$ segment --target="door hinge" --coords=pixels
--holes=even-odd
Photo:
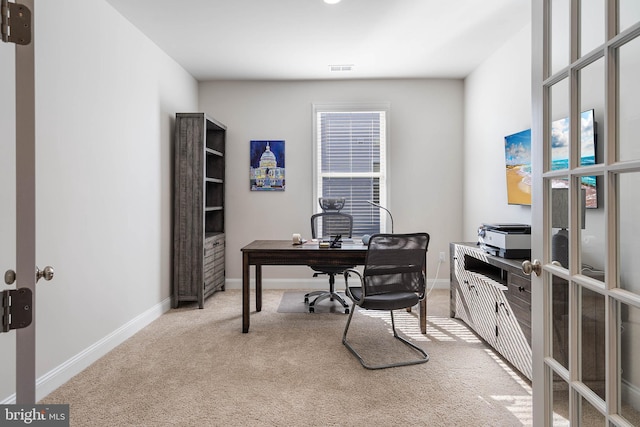
[[[2,41],[23,45],[27,45],[31,43],[32,37],[31,12],[26,6],[16,3],[12,3],[7,0],[1,0],[1,19],[0,32],[2,37]]]
[[[28,288],[22,288],[11,290],[5,290],[0,293],[2,313],[2,322],[0,332],[7,332],[13,329],[17,329],[24,328],[30,325],[32,321],[32,291]]]

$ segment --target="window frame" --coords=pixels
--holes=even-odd
[[[313,214],[322,211],[317,201],[321,194],[319,186],[320,179],[319,150],[320,139],[319,134],[319,126],[318,113],[373,112],[380,112],[384,114],[384,130],[381,130],[380,154],[381,158],[380,172],[370,172],[365,175],[378,178],[380,183],[379,200],[380,205],[388,207],[389,198],[390,172],[389,139],[390,133],[390,104],[386,102],[379,102],[375,103],[312,103],[312,138],[313,144],[312,157],[313,185],[312,198]],[[371,210],[379,210],[378,223],[380,233],[390,232],[389,215],[377,207],[371,206]],[[355,177],[363,177],[363,172],[350,174]],[[345,177],[351,176],[349,173],[345,173]],[[359,237],[356,232],[353,237]]]

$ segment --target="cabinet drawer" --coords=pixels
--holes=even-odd
[[[530,278],[526,277],[510,272],[508,276],[508,282],[511,286],[512,283],[516,288],[522,288],[523,291],[530,293],[531,291],[531,282]]]
[[[225,241],[224,234],[215,235],[206,237],[204,243],[204,256],[207,257],[212,255],[216,253],[223,252],[224,250]]]
[[[530,307],[531,301],[531,283],[529,279],[512,273],[509,273],[508,288],[506,295],[508,300],[516,304],[525,305],[526,307]]]
[[[506,295],[509,300],[519,300],[528,305],[532,304],[531,303],[531,293],[526,291],[527,290],[522,290],[522,287],[517,286],[513,284],[508,284],[508,290],[506,291]]]
[[[517,319],[530,326],[531,324],[531,308],[530,304],[526,304],[521,300],[516,299],[512,299],[507,297],[507,300],[511,309],[515,315]]]

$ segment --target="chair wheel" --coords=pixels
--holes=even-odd
[[[314,307],[309,307],[309,312],[312,313],[314,312]]]
[[[349,312],[350,312],[348,308],[345,309],[345,314],[349,314]]]
[[[306,298],[305,296],[304,301],[306,305],[309,301],[309,298],[307,297]]]

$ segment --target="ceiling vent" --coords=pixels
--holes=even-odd
[[[350,64],[344,64],[342,65],[329,65],[329,68],[331,72],[341,72],[352,71],[354,65]]]

